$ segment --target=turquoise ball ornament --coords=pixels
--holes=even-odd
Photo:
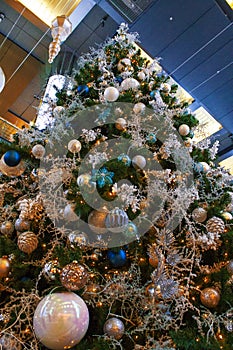
[[[77,91],[80,96],[85,97],[89,94],[89,87],[86,85],[80,85],[77,87]]]
[[[20,163],[21,159],[21,155],[15,150],[10,150],[6,152],[3,157],[5,164],[10,167],[14,167],[18,165]]]
[[[131,161],[130,157],[126,154],[123,154],[119,155],[117,159],[119,160],[117,161],[124,163],[125,166],[130,166],[131,162]]]
[[[123,249],[118,250],[120,251],[114,251],[112,250],[108,251],[107,256],[111,264],[115,267],[120,267],[124,266],[127,262],[127,258],[126,253]]]
[[[197,173],[201,173],[205,170],[204,169],[203,165],[199,162],[200,163],[195,163],[193,166],[194,171]]]
[[[109,231],[114,232],[123,232],[128,223],[128,217],[127,213],[123,210],[116,207],[108,213],[105,220],[105,224]]]
[[[154,133],[150,133],[146,136],[148,137],[146,138],[149,144],[154,144],[155,143],[157,139],[155,134]]]

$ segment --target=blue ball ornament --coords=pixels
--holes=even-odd
[[[12,167],[16,166],[20,163],[21,159],[21,155],[15,150],[10,150],[6,152],[3,157],[4,161],[7,166]]]
[[[192,138],[194,137],[194,132],[191,130],[187,136],[187,137]]]
[[[155,143],[157,139],[155,134],[154,133],[150,133],[147,135],[147,139],[148,143],[153,144]]]
[[[202,164],[200,163],[194,163],[194,164],[193,168],[196,173],[200,173],[204,171],[204,168]]]
[[[124,165],[129,166],[130,166],[131,162],[131,161],[130,157],[126,154],[122,154],[120,155],[119,155],[117,159],[119,160],[117,161],[124,163]]]
[[[77,88],[77,92],[78,92],[80,96],[84,97],[88,95],[89,93],[89,87],[86,85],[79,85]]]
[[[156,91],[152,91],[151,90],[150,95],[151,98],[155,98]]]
[[[120,250],[116,252],[111,250],[109,252],[108,250],[107,256],[109,260],[114,267],[119,267],[123,266],[127,263],[127,259],[126,252],[122,249],[120,249]]]
[[[115,81],[117,81],[120,85],[122,83],[123,79],[121,76],[117,76],[115,79]]]

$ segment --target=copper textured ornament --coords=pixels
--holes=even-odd
[[[207,214],[206,210],[200,207],[193,209],[192,216],[193,220],[194,220],[199,223],[200,223],[204,222],[207,218]]]
[[[0,160],[0,172],[5,175],[10,177],[14,177],[22,175],[24,172],[26,167],[24,161],[21,160],[18,165],[14,166],[8,166],[5,162],[3,156],[2,157]]]
[[[15,221],[15,229],[20,232],[26,231],[30,229],[30,222],[26,220],[19,218]]]
[[[223,233],[225,229],[225,226],[224,222],[221,218],[217,217],[213,216],[215,217],[213,217],[207,221],[206,228],[208,232],[221,234],[222,233]]]
[[[7,277],[9,273],[10,269],[11,265],[10,267],[10,262],[8,258],[7,257],[3,257],[1,258],[0,259],[0,278]]]
[[[33,252],[37,247],[38,245],[38,241],[37,237],[34,233],[30,231],[28,231],[21,233],[18,237],[18,243],[17,241],[18,247],[19,249],[25,253],[29,254]]]
[[[102,208],[98,211],[99,210],[94,210],[89,214],[88,219],[88,224],[91,230],[96,233],[99,234],[105,233],[107,230],[105,223],[106,215],[107,217],[108,212]]]
[[[12,222],[10,221],[6,221],[2,223],[0,229],[1,233],[5,235],[10,235],[12,234],[14,230],[14,226]]]
[[[206,288],[202,290],[200,296],[201,303],[205,306],[209,308],[215,308],[218,304],[220,300],[220,295],[218,291],[216,289],[212,288]]]
[[[104,331],[107,335],[116,339],[117,340],[121,339],[123,335],[125,330],[124,323],[119,319],[115,317],[112,317],[105,322],[104,327]]]
[[[228,264],[227,265],[227,270],[232,276],[233,274],[233,260],[230,260]]]
[[[89,278],[89,276],[88,272],[85,267],[81,265],[74,261],[72,263],[68,264],[64,267],[63,267],[60,275],[60,279],[63,286],[69,290],[73,291],[81,289],[86,285]]]

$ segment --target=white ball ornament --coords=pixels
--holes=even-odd
[[[89,325],[89,311],[83,299],[73,292],[63,292],[59,293],[50,294],[43,298],[37,306],[33,318],[33,326],[35,334],[39,341],[48,349],[60,350],[72,348],[79,343],[86,333]]]
[[[45,153],[45,149],[43,145],[39,144],[35,145],[34,145],[32,149],[32,153],[35,158],[38,159],[42,159],[44,157]]]
[[[137,155],[133,157],[132,162],[134,168],[137,169],[141,169],[145,168],[146,164],[146,160],[143,156],[139,155]]]
[[[136,104],[135,104],[133,108],[133,112],[136,114],[144,113],[146,108],[145,104],[141,102],[140,102]]]
[[[80,142],[81,141],[79,141],[75,139],[73,140],[71,140],[68,144],[68,150],[72,153],[76,153],[80,151],[82,146]]]
[[[178,130],[180,135],[183,136],[187,136],[189,134],[190,130],[189,126],[185,124],[181,124],[183,125],[180,125]]]
[[[113,102],[117,100],[119,96],[119,92],[118,89],[112,86],[108,87],[107,87],[104,92],[104,96],[105,100],[109,102]]]
[[[210,165],[209,167],[208,163],[204,162],[200,162],[200,163],[203,167],[203,170],[206,174],[210,169]]]
[[[131,89],[133,90],[137,90],[139,88],[140,84],[136,79],[132,78],[126,78],[126,79],[122,81],[121,88],[126,91],[127,90]]]
[[[143,71],[140,71],[138,74],[138,79],[142,81],[145,80],[146,75],[145,74]]]
[[[65,111],[65,107],[61,106],[56,106],[53,110],[53,116],[56,118],[60,117],[63,112]]]

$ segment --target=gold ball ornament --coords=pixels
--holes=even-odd
[[[15,222],[15,229],[20,232],[27,231],[30,229],[30,222],[21,218],[18,218]]]
[[[21,176],[24,172],[26,167],[24,162],[25,161],[21,160],[18,165],[14,166],[10,166],[6,165],[5,161],[4,160],[4,154],[0,160],[0,172],[5,175],[11,177]]]
[[[45,153],[45,148],[44,146],[40,144],[37,144],[33,146],[32,151],[33,156],[37,159],[42,159],[44,157]]]
[[[224,233],[225,227],[224,221],[220,218],[215,216],[213,217],[207,221],[206,228],[208,232],[221,234]]]
[[[6,221],[2,223],[0,229],[1,233],[5,235],[10,235],[12,234],[14,230],[14,226],[12,222],[10,221]]]
[[[7,277],[10,271],[11,266],[10,263],[9,259],[7,257],[4,257],[0,258],[0,278],[2,278]]]
[[[134,156],[132,160],[132,164],[135,169],[144,169],[146,165],[146,160],[143,156],[139,155],[135,155],[137,156]]]
[[[28,231],[21,233],[18,237],[18,243],[17,241],[18,247],[19,249],[25,253],[30,254],[36,249],[38,245],[38,241],[37,237],[34,233],[30,231]]]
[[[233,260],[230,260],[227,265],[227,270],[232,276],[233,274]]]
[[[189,126],[185,124],[181,124],[183,125],[180,125],[178,130],[180,135],[183,136],[187,136],[189,134],[190,130]]]
[[[221,215],[224,219],[228,221],[233,219],[233,217],[231,213],[227,212],[223,212]]]
[[[108,211],[103,208],[98,210],[93,210],[89,215],[88,220],[88,224],[91,230],[96,233],[98,234],[102,234],[108,231],[107,230],[105,223],[105,220],[108,213]]]
[[[81,141],[79,141],[75,139],[74,139],[70,141],[69,141],[68,145],[68,149],[70,152],[75,154],[76,153],[80,152],[82,146],[80,142]]]
[[[204,209],[200,207],[198,207],[193,210],[192,215],[193,220],[199,223],[200,223],[204,222],[207,218],[207,211]]]
[[[127,125],[127,123],[125,119],[123,118],[118,118],[115,123],[116,128],[121,131],[125,129]]]
[[[60,275],[60,279],[63,286],[67,289],[71,291],[79,290],[83,288],[87,283],[89,276],[88,272],[85,267],[81,265],[74,261],[72,263],[68,264],[64,267],[63,267]]]
[[[104,334],[105,332],[108,336],[112,337],[117,340],[120,340],[124,334],[125,329],[124,324],[121,320],[115,317],[112,317],[105,322],[104,327]]]
[[[200,296],[201,303],[208,308],[215,308],[218,304],[220,300],[220,296],[219,292],[215,289],[213,288],[209,288],[209,287],[202,290]]]

